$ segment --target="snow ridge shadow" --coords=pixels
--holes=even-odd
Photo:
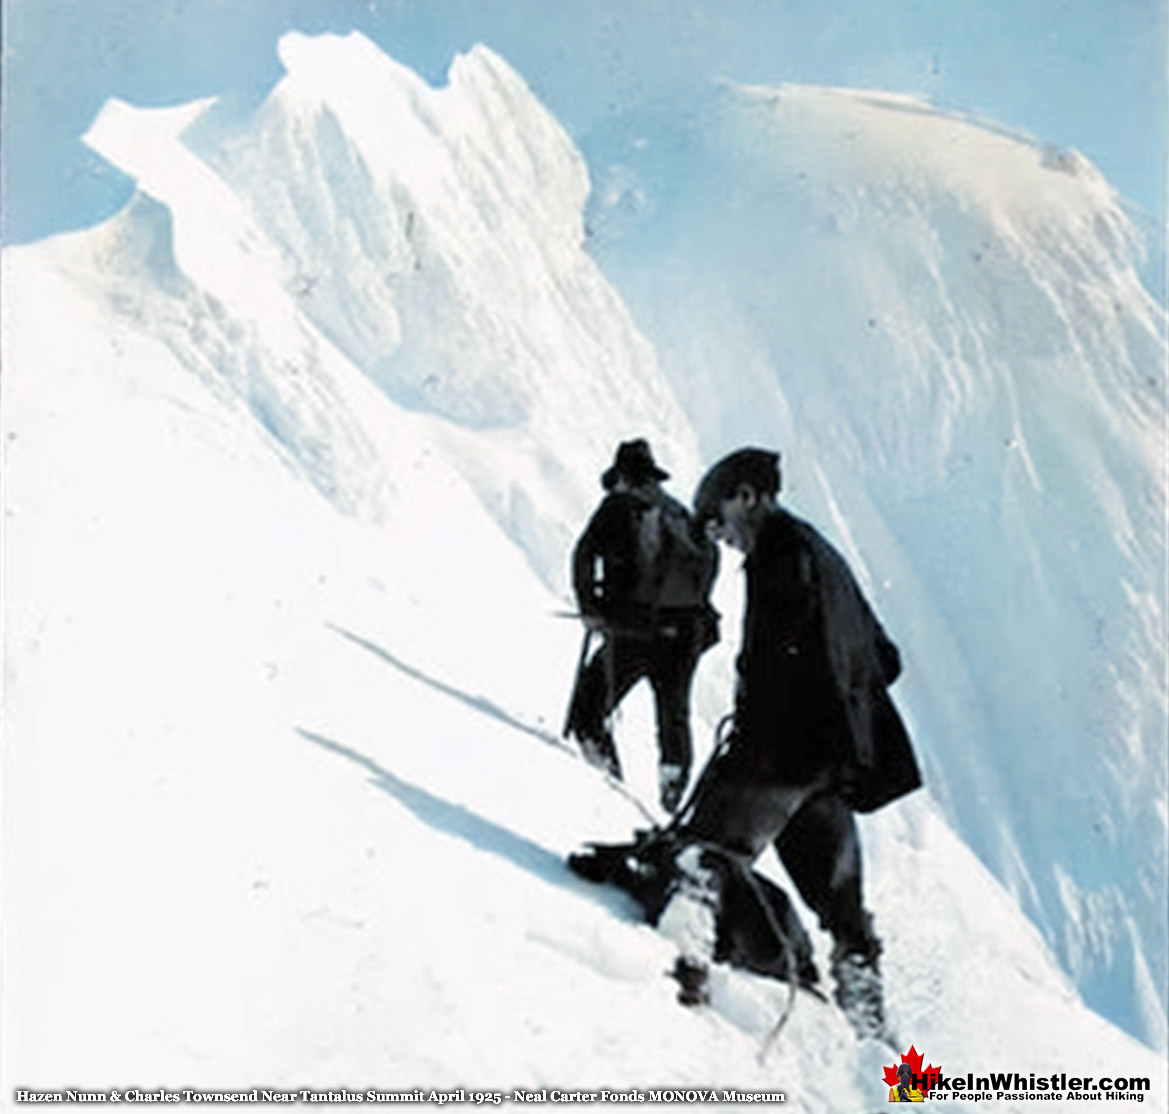
[[[396,800],[421,821],[434,829],[462,840],[479,850],[501,857],[542,880],[557,886],[575,895],[586,895],[601,902],[622,919],[633,919],[631,905],[620,892],[584,882],[571,873],[561,856],[469,809],[441,798],[420,786],[404,781],[369,757],[345,745],[305,728],[297,727],[297,732],[308,741],[359,766],[371,775],[370,783]]]
[[[515,717],[483,695],[470,693],[455,687],[405,662],[383,647],[363,637],[332,623],[325,623],[333,631],[374,654],[406,675],[427,685],[446,695],[458,700],[479,712],[492,717],[517,730],[532,736],[547,744],[558,747],[576,756],[576,751],[550,732],[531,725]]]

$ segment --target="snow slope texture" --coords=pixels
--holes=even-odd
[[[1138,279],[1139,244],[1114,192],[1083,156],[895,96],[793,86],[770,89],[725,86],[697,106],[682,128],[658,118],[636,119],[594,149],[600,180],[588,215],[600,258],[653,340],[710,457],[749,439],[783,449],[789,500],[833,535],[867,577],[875,602],[908,657],[903,690],[932,789],[964,839],[1015,893],[1093,1004],[1160,1047],[1165,1041],[1167,788],[1166,599],[1166,318]]]
[[[719,969],[710,1010],[682,1010],[668,978],[672,948],[617,893],[576,880],[562,862],[581,837],[620,838],[646,817],[554,738],[577,642],[518,550],[443,456],[437,420],[400,410],[353,373],[337,382],[394,477],[378,524],[343,512],[276,452],[262,423],[210,389],[141,322],[119,318],[77,281],[79,260],[103,241],[86,233],[64,254],[39,246],[5,255],[6,444],[3,1089],[105,1088],[347,1091],[708,1088],[784,1092],[793,1111],[865,1109],[884,1100],[889,1048],[860,1046],[834,1008],[801,995],[776,1048],[759,1058],[788,994],[772,981]],[[890,1016],[899,1033],[951,1073],[1000,1071],[1151,1079],[1151,1109],[1164,1111],[1169,1082],[1162,1058],[1087,1010],[1013,900],[951,833],[927,794],[864,821],[870,904],[885,935]],[[618,727],[636,772],[646,757],[627,717]],[[469,550],[492,591],[464,575]],[[1024,1101],[999,1101],[993,1110],[1030,1109]],[[651,800],[644,769],[633,786]],[[831,942],[815,933],[822,965]]]
[[[153,112],[109,105],[90,139],[140,177],[140,197],[102,228],[5,254],[5,1086],[135,1085],[682,1086],[787,1087],[795,1109],[856,1108],[885,1097],[874,1088],[885,1052],[856,1048],[834,1012],[800,1004],[776,1061],[756,1064],[758,1045],[783,1002],[778,987],[723,971],[713,1012],[681,1014],[663,977],[669,948],[612,895],[572,881],[560,860],[581,837],[619,835],[644,818],[567,752],[552,746],[578,644],[577,630],[559,618],[567,543],[597,494],[595,479],[620,435],[647,432],[684,494],[698,467],[697,440],[653,353],[579,244],[580,220],[540,189],[584,191],[577,154],[499,59],[476,50],[467,83],[430,91],[357,38],[285,41],[290,75],[252,122],[228,129],[209,106]],[[1016,903],[950,830],[960,793],[924,794],[865,823],[871,901],[885,936],[893,1023],[933,1060],[986,1069],[1150,1076],[1158,1109],[1169,1092],[1161,1060],[1087,1010]],[[964,776],[941,731],[923,729],[967,708],[927,683],[933,650],[947,650],[945,621],[881,581],[871,586],[920,679],[898,690],[939,788]],[[827,471],[807,502],[859,564],[898,579],[939,552],[890,545],[885,502],[855,502],[846,478]],[[471,396],[443,395],[463,356],[435,337],[460,307],[484,323]],[[408,226],[431,237],[424,296],[394,287]],[[730,646],[704,664],[701,737],[728,699]],[[644,706],[618,725],[636,789],[650,785]],[[468,151],[456,124],[463,113],[493,114],[520,133]],[[440,378],[429,386],[391,358],[412,331]],[[374,96],[398,129],[379,140],[351,117]],[[1004,831],[1022,823],[1017,802],[1007,793],[983,801]],[[530,266],[545,277],[546,304],[508,290]],[[446,141],[416,166],[391,140],[405,132],[407,153],[437,131]],[[386,280],[344,287],[368,251]],[[546,214],[545,238],[521,231],[525,212]],[[1106,913],[1082,924],[1105,940],[1115,921]],[[1050,823],[1056,808],[1032,806],[1029,821]],[[467,220],[445,222],[444,195]],[[1148,947],[1134,918],[1133,955]],[[494,222],[516,222],[492,244]]]

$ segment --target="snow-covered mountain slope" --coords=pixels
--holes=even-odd
[[[190,338],[192,318],[239,313],[240,321],[211,326],[229,331],[265,327],[273,334],[245,338],[248,360],[273,367],[245,373],[279,389],[289,365],[311,376],[323,338],[401,405],[448,418],[451,452],[464,460],[464,472],[551,584],[563,584],[564,552],[579,519],[595,499],[597,470],[613,450],[609,419],[618,401],[628,431],[644,431],[678,470],[693,478],[698,468],[695,441],[651,350],[582,247],[582,211],[589,186],[582,160],[561,129],[504,62],[481,46],[455,61],[446,87],[434,91],[359,35],[310,39],[289,33],[279,46],[288,74],[242,131],[208,105],[148,112],[110,101],[86,137],[92,147],[138,181],[141,191],[169,212],[177,269],[194,283],[167,312]],[[194,336],[187,360],[206,363],[200,336]],[[539,469],[516,467],[514,457],[540,459]],[[570,512],[567,521],[542,512],[551,506]]]
[[[399,409],[353,371],[337,374],[334,399],[380,449],[388,483],[377,523],[344,513],[284,456],[249,410],[207,388],[143,323],[112,313],[41,247],[6,256],[6,558],[4,1089],[109,1088],[338,1090],[695,1089],[783,1091],[795,1111],[864,1109],[884,1100],[888,1048],[859,1046],[835,1009],[803,995],[766,1061],[759,1054],[788,997],[777,983],[719,970],[712,1008],[689,1012],[675,1002],[671,944],[643,924],[620,894],[574,879],[562,859],[584,837],[621,838],[646,817],[554,738],[578,641],[520,552],[445,458],[440,420]],[[903,1039],[951,1073],[1009,1071],[1151,1078],[1153,1109],[1163,1109],[1169,1083],[1161,1058],[1086,1009],[1034,929],[922,794],[864,822],[872,907],[885,936],[890,1015]],[[644,701],[619,724],[635,789],[652,801]]]
[[[918,435],[893,424],[883,492],[859,485],[783,408],[828,406],[830,391],[789,399],[762,356],[701,398],[687,387],[678,351],[669,376],[581,245],[587,180],[573,146],[502,61],[481,49],[456,62],[448,87],[432,91],[357,37],[284,40],[288,76],[253,119],[232,121],[214,105],[149,111],[109,104],[89,140],[139,180],[139,197],[106,226],[3,255],[5,511],[4,1087],[94,1086],[601,1087],[711,1086],[787,1090],[796,1109],[857,1109],[879,1100],[883,1050],[857,1049],[834,1010],[802,999],[774,1059],[759,1066],[757,1048],[785,1001],[779,987],[723,971],[713,1011],[681,1012],[662,973],[671,952],[615,895],[573,881],[561,859],[581,839],[623,835],[644,817],[567,751],[554,745],[580,641],[563,617],[566,554],[619,437],[645,433],[685,495],[716,432],[777,441],[789,456],[794,492],[872,577],[872,591],[910,663],[896,694],[914,725],[934,788],[863,822],[871,902],[886,940],[890,1011],[904,1043],[963,1070],[1151,1076],[1159,1109],[1169,1091],[1162,1059],[1088,1010],[1015,899],[963,843],[963,778],[984,811],[972,833],[1000,830],[1018,852],[1009,880],[1036,876],[1060,846],[1051,831],[1090,814],[1074,800],[1038,795],[1024,806],[993,779],[1012,757],[988,729],[987,657],[999,666],[1000,621],[970,648],[988,557],[978,534],[951,534],[950,492],[921,487],[919,507],[905,502]],[[1145,956],[1149,1034],[1156,1034],[1157,974],[1134,886],[1164,897],[1163,877],[1119,856],[1144,821],[1134,805],[1108,861],[1059,856],[1062,871],[1100,911],[1069,909],[1065,924],[1103,954],[1130,913],[1132,956]],[[704,738],[730,698],[736,569],[723,575],[729,643],[703,661],[697,734]],[[643,699],[624,711],[618,728],[634,787],[650,797],[649,711]],[[1024,505],[1013,522],[1056,607],[1067,566],[1024,529]],[[1156,797],[1155,743],[1133,734],[1131,803]],[[956,490],[968,506],[1020,493],[985,465]],[[964,594],[942,610],[932,571],[948,555]],[[1119,906],[1098,900],[1081,870],[1110,868]],[[1121,659],[1114,684],[1155,719],[1157,690],[1129,691]],[[1107,580],[1109,553],[1091,549],[1084,567]],[[1078,435],[1079,389],[1061,403]],[[858,427],[883,412],[856,397]],[[1040,647],[1069,661],[1071,638]],[[1040,756],[1069,769],[1055,739]],[[1128,565],[1114,575],[1150,594]],[[955,403],[955,442],[971,414]],[[912,509],[920,534],[896,532]],[[1019,634],[1003,654],[1034,648]],[[1163,622],[1155,593],[1145,622]]]
[[[599,256],[656,346],[710,458],[747,439],[783,449],[789,499],[831,532],[860,568],[909,661],[903,690],[934,793],[958,830],[1039,924],[1092,1004],[1157,1044],[1163,1043],[1169,939],[1166,934],[1166,318],[1136,277],[1139,245],[1114,192],[1083,157],[892,96],[800,87],[728,88],[695,105],[683,123],[644,118],[592,145],[600,179],[588,217]]]

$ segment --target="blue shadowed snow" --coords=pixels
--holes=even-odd
[[[641,110],[583,100],[592,178],[541,70],[481,47],[458,56],[446,76],[412,71],[359,35],[285,36],[278,49],[289,71],[253,113],[201,102],[163,110],[107,101],[85,140],[137,181],[137,198],[110,221],[78,234],[5,250],[6,718],[6,971],[5,1018],[21,1073],[238,1082],[239,1065],[270,1078],[356,1079],[374,1062],[413,1081],[469,1072],[560,1085],[612,1070],[615,1082],[727,1073],[762,1081],[755,1039],[772,1024],[775,989],[720,971],[714,1011],[680,1016],[661,975],[670,958],[663,938],[567,883],[560,857],[583,839],[623,837],[645,814],[548,735],[561,720],[581,635],[566,619],[568,556],[618,439],[647,435],[684,499],[711,458],[748,440],[783,450],[786,500],[844,552],[904,657],[896,689],[927,773],[927,789],[863,822],[868,879],[898,1031],[945,1063],[1128,1072],[1152,1075],[1153,1052],[1166,1044],[1165,313],[1139,280],[1136,234],[1112,182],[1081,152],[901,95],[785,83],[688,85],[677,120],[617,48],[650,34],[649,8],[590,27],[613,53],[595,88],[638,96]],[[796,1109],[818,1110],[826,1071],[842,1072],[842,1105],[867,1107],[871,1066],[831,1007],[796,1013],[782,1067]],[[725,561],[718,589],[726,640],[703,660],[694,700],[697,741],[732,703],[739,562]],[[653,800],[652,716],[633,699],[616,726],[634,791]],[[651,75],[676,90],[703,32],[719,58],[735,55],[696,6],[681,21],[681,46]],[[807,55],[853,33],[830,19]]]

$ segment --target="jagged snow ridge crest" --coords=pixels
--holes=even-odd
[[[235,383],[253,411],[331,499],[375,515],[382,486],[368,444],[335,404],[339,360],[355,364],[398,404],[444,417],[449,450],[508,531],[524,545],[545,582],[565,587],[564,553],[574,525],[594,498],[595,477],[612,451],[611,417],[618,405],[625,419],[617,436],[648,435],[684,483],[697,477],[698,459],[692,435],[651,349],[582,247],[582,206],[589,184],[583,161],[561,128],[502,60],[481,46],[454,61],[447,86],[434,90],[358,35],[312,38],[290,33],[279,44],[288,73],[250,122],[222,122],[212,102],[146,113],[112,100],[89,131],[86,142],[138,180],[140,190],[169,209],[175,267],[187,283],[184,308],[168,313],[197,327],[202,320],[230,338],[231,368],[210,376]],[[515,453],[543,458],[525,490],[513,482]],[[466,433],[490,434],[496,448],[471,450],[460,442]],[[550,520],[533,509],[546,503],[571,507],[564,519]],[[279,373],[282,366],[307,370],[295,384]],[[187,362],[206,371],[206,360],[189,350]],[[135,207],[124,219],[143,220],[145,210]],[[168,334],[181,347],[183,328]]]
[[[685,483],[697,477],[698,460],[692,433],[653,354],[612,289],[583,250],[582,209],[589,185],[583,161],[562,129],[510,68],[487,48],[477,47],[453,61],[447,86],[433,90],[379,53],[362,36],[288,36],[281,40],[281,54],[289,71],[243,135],[202,142],[199,149],[237,193],[284,259],[286,287],[298,292],[298,307],[397,403],[450,419],[451,451],[468,462],[468,475],[549,583],[565,586],[564,556],[572,526],[594,498],[596,475],[612,451],[611,414],[623,413],[621,435],[648,435]],[[509,457],[517,451],[545,457],[536,481],[548,485],[540,495],[514,486]],[[493,452],[474,451],[476,463],[456,443],[468,429],[500,442]],[[543,523],[531,508],[549,501],[575,508],[566,522]]]

